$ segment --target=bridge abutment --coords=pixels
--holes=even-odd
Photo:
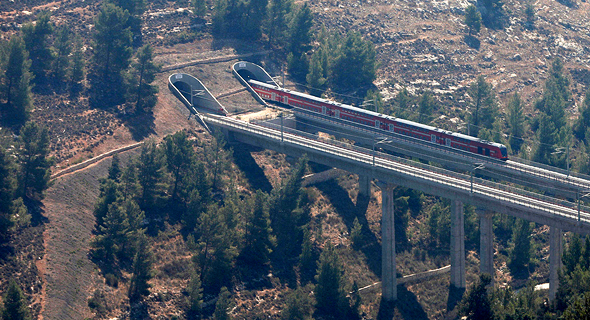
[[[562,234],[562,230],[558,228],[551,226],[550,229],[550,259],[549,294],[549,299],[552,300],[555,298],[556,293],[559,286],[558,271],[562,264],[562,255],[563,247]]]
[[[385,184],[381,184],[380,187],[382,191],[382,220],[381,224],[382,232],[382,299],[389,301],[393,301],[397,299],[396,259],[395,246],[394,204],[393,192],[395,185],[389,183]]]
[[[482,211],[478,210],[478,214],[480,219],[480,273],[487,273],[491,275],[493,281],[494,277],[493,254],[493,225],[492,221],[493,213],[488,211]]]
[[[450,246],[451,256],[451,284],[457,288],[466,288],[465,259],[465,243],[464,220],[464,209],[462,201],[456,200],[452,200],[451,207],[451,242]]]

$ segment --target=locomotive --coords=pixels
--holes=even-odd
[[[428,142],[445,146],[501,160],[507,160],[507,149],[505,145],[480,139],[463,134],[449,131],[403,119],[381,114],[368,110],[320,98],[310,95],[286,89],[273,85],[251,79],[247,81],[254,91],[261,97],[266,100],[280,103],[294,108],[298,108],[322,115],[352,122],[387,132],[392,132]]]

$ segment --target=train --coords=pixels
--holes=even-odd
[[[505,161],[508,159],[506,146],[502,144],[488,141],[462,134],[449,131],[407,120],[381,114],[368,110],[324,99],[307,94],[290,90],[255,80],[249,78],[248,82],[254,91],[263,99],[326,116],[352,122],[377,129],[387,133],[395,133],[421,140],[427,142],[433,143],[468,152]]]

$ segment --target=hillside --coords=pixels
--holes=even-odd
[[[583,1],[572,8],[554,0],[535,1],[536,29],[529,30],[524,27],[524,2],[513,0],[504,2],[509,21],[503,29],[493,30],[484,27],[478,36],[479,49],[465,43],[466,27],[463,22],[463,13],[469,1],[309,0],[295,3],[309,3],[314,17],[314,30],[346,31],[355,30],[375,44],[379,66],[375,84],[385,99],[391,101],[403,87],[416,96],[431,89],[438,103],[435,124],[451,130],[462,130],[466,124],[465,114],[471,104],[467,89],[479,75],[485,75],[498,95],[503,110],[509,97],[517,91],[522,97],[527,117],[536,114],[533,104],[541,96],[551,63],[557,56],[563,60],[571,81],[573,105],[566,112],[571,121],[577,118],[584,94],[590,87],[590,3]],[[90,107],[85,91],[77,95],[34,87],[31,119],[49,127],[55,172],[113,149],[150,138],[160,141],[168,135],[185,129],[192,139],[207,145],[213,139],[191,119],[187,120],[188,112],[167,89],[167,78],[173,72],[189,73],[200,79],[215,96],[242,88],[229,69],[240,54],[265,52],[267,43],[213,38],[209,24],[195,23],[186,1],[148,1],[142,32],[145,41],[155,46],[155,61],[166,67],[191,62],[191,66],[159,73],[155,81],[159,89],[158,102],[152,113],[134,117],[116,108],[107,110]],[[123,273],[118,289],[106,284],[104,275],[89,255],[95,220],[92,212],[99,193],[99,179],[105,177],[111,162],[109,158],[85,169],[59,178],[50,186],[39,212],[34,212],[31,226],[17,230],[9,243],[0,248],[0,294],[6,289],[8,277],[16,277],[26,290],[34,315],[40,319],[107,319],[128,317],[130,313],[126,292],[130,275]],[[355,280],[360,288],[378,282],[380,277],[380,190],[374,186],[372,197],[365,203],[357,199],[358,185],[356,175],[346,176],[305,189],[311,200],[310,210],[314,249],[319,252],[329,242],[334,244],[342,262],[348,290]],[[176,224],[167,224],[162,231],[151,238],[156,261],[152,292],[146,299],[145,307],[151,319],[182,317],[185,305],[190,253],[185,236]],[[434,281],[400,287],[400,303],[392,311],[380,305],[380,286],[363,291],[361,309],[362,318],[429,319],[451,319],[457,316],[456,306],[461,294],[448,290],[449,276]],[[50,10],[55,26],[68,26],[80,34],[86,51],[86,58],[90,59],[93,20],[100,7],[100,0],[28,1],[0,1],[0,39],[5,41],[42,10]],[[238,268],[230,289],[235,300],[231,313],[236,319],[279,318],[293,284],[282,274],[269,273],[255,279],[249,272]],[[429,237],[428,224],[430,212],[440,200],[424,195],[421,212],[408,212],[407,240],[398,253],[398,275],[406,275],[441,267],[449,263],[448,248]],[[294,167],[295,161],[277,153],[234,145],[231,167],[241,198],[250,197],[258,188],[268,192],[282,183]],[[533,232],[535,264],[526,278],[512,276],[507,267],[511,233],[506,217],[497,217],[495,266],[497,283],[501,286],[522,287],[528,279],[546,283],[548,276],[548,227],[536,226]],[[248,92],[241,92],[219,99],[235,116],[263,109]],[[275,77],[286,63],[281,49],[247,58],[261,64]],[[467,248],[468,286],[476,281],[479,260],[476,246]],[[351,233],[355,216],[365,228],[366,242],[361,248],[352,248]],[[90,309],[88,301],[97,296],[105,310]],[[122,155],[123,164],[140,153],[137,149]],[[332,93],[334,98],[357,102],[364,97],[352,98]],[[227,57],[224,62],[206,63],[206,59]],[[298,82],[287,76],[287,85],[298,86]],[[211,304],[206,310],[209,316],[214,308]],[[212,301],[213,296],[206,296],[204,301]],[[311,165],[310,171],[322,169]],[[209,13],[204,21],[212,21]]]

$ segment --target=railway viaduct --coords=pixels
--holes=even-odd
[[[359,175],[360,194],[369,195],[371,180],[375,179],[382,192],[382,287],[383,299],[391,301],[397,299],[397,281],[396,277],[393,190],[396,185],[401,185],[451,200],[451,285],[460,288],[465,288],[465,272],[464,221],[463,204],[470,204],[476,206],[480,221],[480,272],[494,274],[492,217],[494,213],[503,213],[550,226],[550,298],[554,297],[558,284],[557,271],[561,264],[562,238],[563,231],[571,231],[581,234],[590,234],[590,208],[552,197],[545,196],[451,171],[426,165],[373,150],[339,142],[322,140],[316,135],[304,133],[281,126],[270,127],[252,124],[231,118],[199,113],[198,120],[207,126],[221,129],[231,142],[244,143],[262,148],[269,149],[295,157],[307,155],[311,161],[341,169]],[[198,99],[208,104],[215,99],[201,93],[193,105],[198,105]],[[175,90],[173,74],[170,78],[170,89],[178,96],[182,94]],[[192,113],[197,111],[188,104],[184,102]]]

